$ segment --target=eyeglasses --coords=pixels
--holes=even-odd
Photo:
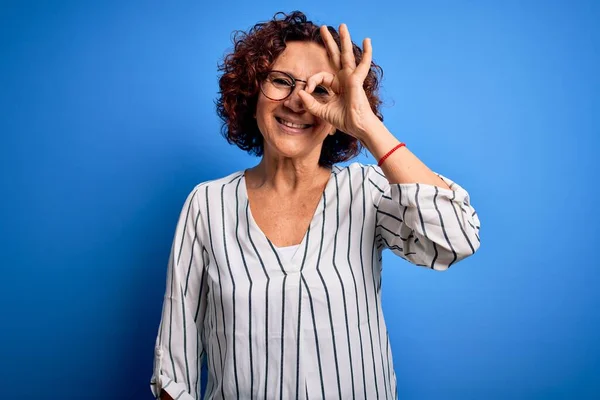
[[[267,73],[260,86],[262,93],[268,98],[275,101],[282,101],[291,95],[296,86],[296,82],[301,82],[307,85],[306,81],[294,78],[289,74],[285,72],[274,70]],[[319,84],[312,93],[312,96],[321,103],[326,104],[334,97],[333,93],[327,88]]]

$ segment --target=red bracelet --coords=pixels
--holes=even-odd
[[[378,166],[381,166],[386,159],[394,152],[398,149],[407,145],[404,143],[400,143],[391,150],[380,159],[378,163]]]

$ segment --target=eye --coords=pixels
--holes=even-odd
[[[315,94],[321,96],[325,96],[329,95],[329,91],[324,86],[318,85],[320,86],[316,86],[313,92]]]
[[[272,78],[271,81],[275,86],[284,87],[289,87],[293,86],[293,83],[288,79],[280,77],[275,77],[277,78]]]

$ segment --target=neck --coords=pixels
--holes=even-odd
[[[331,172],[330,168],[319,166],[318,162],[305,160],[300,160],[288,158],[273,158],[265,156],[261,159],[260,163],[249,171],[252,176],[253,186],[255,188],[274,190],[276,192],[284,194],[299,193],[323,186],[323,181],[328,180]]]

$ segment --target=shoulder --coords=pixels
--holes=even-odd
[[[239,182],[244,175],[244,171],[243,170],[237,171],[226,176],[206,181],[196,184],[192,190],[188,193],[188,199],[194,198],[198,199],[208,197],[215,193],[218,193],[223,186],[235,185]]]

